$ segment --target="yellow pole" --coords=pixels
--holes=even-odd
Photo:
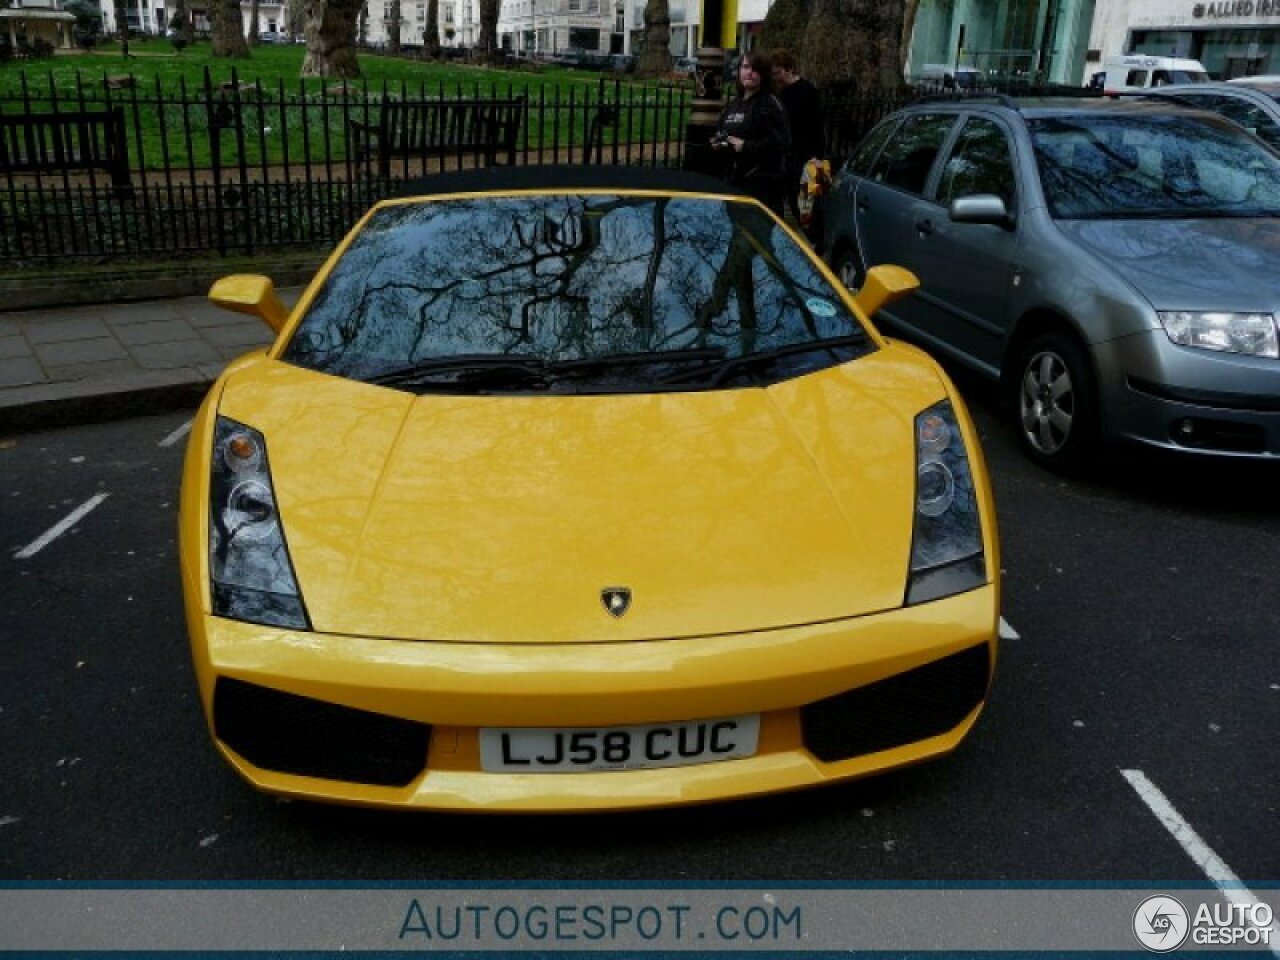
[[[738,0],[702,0],[699,33],[700,46],[696,53],[697,64],[693,78],[695,87],[691,113],[686,129],[683,169],[712,174],[719,174],[721,161],[710,148],[709,141],[715,129],[724,100],[723,93],[724,72],[728,49],[736,47]]]

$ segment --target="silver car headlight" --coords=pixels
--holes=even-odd
[[[258,431],[221,416],[216,422],[211,469],[210,533],[209,544],[213,614],[238,620],[303,629],[310,627],[286,545],[275,500],[264,438]]]
[[[1171,311],[1157,314],[1172,343],[1186,346],[1270,358],[1280,357],[1280,341],[1274,316],[1269,313],[1250,313]]]
[[[986,583],[986,571],[978,504],[963,438],[951,402],[943,401],[922,412],[915,419],[917,474],[912,549],[906,599],[907,606],[974,589]]]

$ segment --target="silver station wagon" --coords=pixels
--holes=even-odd
[[[1178,451],[1266,459],[1280,456],[1280,155],[1224,118],[1172,104],[1128,99],[969,99],[920,103],[893,114],[868,135],[839,174],[827,201],[826,251],[846,285],[857,289],[870,266],[897,263],[917,273],[922,288],[879,313],[880,324],[1002,383],[1013,403],[1021,445],[1031,458],[1051,468],[1077,467],[1101,441],[1121,439]]]

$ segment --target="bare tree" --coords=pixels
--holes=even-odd
[[[213,0],[210,9],[212,16],[212,52],[215,57],[247,58],[251,55],[246,41],[240,0]]]
[[[361,73],[356,51],[357,23],[364,5],[363,0],[308,0],[305,6],[305,26],[306,52],[301,71],[302,77],[329,77],[347,79],[359,77]]]
[[[260,26],[260,5],[259,0],[251,0],[250,7],[250,16],[247,41],[250,48],[255,47],[259,44]]]
[[[388,18],[385,24],[387,37],[387,51],[391,54],[398,55],[401,51],[401,0],[390,0]]]
[[[847,86],[860,90],[896,90],[904,84],[901,51],[905,11],[903,0],[810,0],[811,11],[800,48],[805,73],[818,87]]]
[[[305,21],[304,0],[287,0],[285,8],[286,30],[291,37],[299,35],[303,28]]]
[[[776,0],[769,9],[762,26],[761,43],[769,49],[787,48],[798,56],[800,51],[809,12],[810,0]]]
[[[483,58],[491,62],[497,61],[499,54],[496,28],[501,6],[501,0],[479,0],[480,27],[479,40],[479,47]]]
[[[125,0],[113,0],[113,12],[116,28],[120,41],[122,57],[129,57],[129,28],[127,16],[127,9]]]
[[[194,30],[187,7],[187,0],[171,0],[169,7],[169,20],[167,26],[170,30],[176,31],[188,44],[194,39]]]
[[[428,0],[426,19],[423,42],[426,54],[431,57],[438,57],[441,51],[439,22],[439,7],[438,0]]]
[[[905,0],[903,23],[899,47],[899,58],[904,70],[909,58],[910,48],[917,16],[921,0]]]
[[[670,13],[668,0],[647,0],[643,13],[645,27],[643,48],[640,53],[636,68],[638,76],[653,77],[669,73],[673,67],[670,51]]]

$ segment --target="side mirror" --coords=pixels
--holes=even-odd
[[[961,223],[993,225],[1005,229],[1012,229],[1015,221],[1008,211],[1002,198],[994,194],[975,194],[958,198],[952,202],[949,211],[949,218],[954,222]]]
[[[277,295],[272,280],[266,276],[245,274],[238,274],[221,278],[214,283],[208,294],[209,300],[223,309],[259,317],[275,332],[279,333],[288,318],[289,312]]]
[[[919,285],[918,278],[910,270],[894,265],[880,265],[871,268],[867,273],[865,280],[854,300],[859,308],[868,319],[884,306],[902,298],[914,291]]]

